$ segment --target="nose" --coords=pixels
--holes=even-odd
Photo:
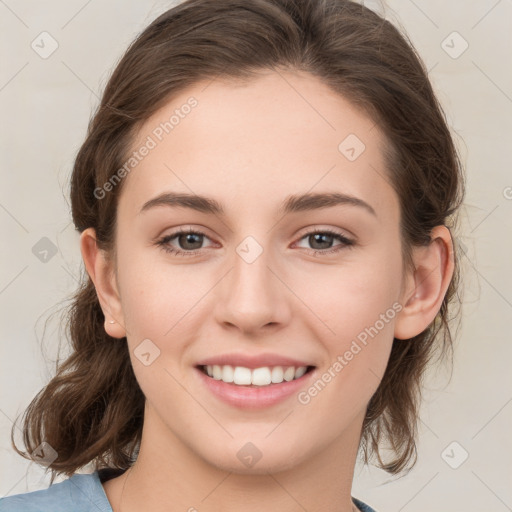
[[[217,322],[232,328],[237,328],[245,334],[256,334],[263,329],[282,328],[290,320],[290,302],[292,294],[285,285],[275,261],[270,256],[270,251],[264,250],[253,262],[236,252],[232,260],[232,268],[219,285],[216,298],[215,315]]]

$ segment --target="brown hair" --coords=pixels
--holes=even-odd
[[[164,13],[151,23],[129,47],[110,78],[97,111],[90,121],[87,137],[77,155],[71,179],[72,218],[79,233],[89,227],[95,228],[99,247],[113,255],[117,204],[123,180],[100,200],[94,194],[124,163],[139,126],[174,95],[202,79],[225,78],[249,81],[259,70],[296,69],[312,74],[367,113],[382,130],[390,144],[386,155],[390,182],[399,197],[404,268],[412,268],[411,247],[430,243],[430,231],[439,224],[453,228],[464,194],[464,178],[461,165],[441,107],[434,94],[424,66],[410,42],[391,23],[364,6],[347,0],[187,0]],[[24,414],[23,440],[30,454],[44,440],[59,454],[49,466],[53,479],[59,472],[68,476],[91,462],[96,468],[111,467],[126,469],[134,462],[141,437],[145,399],[132,370],[127,343],[108,336],[104,329],[104,318],[92,279],[83,271],[81,283],[66,314],[72,349],[70,357],[57,366],[57,373],[30,403]],[[395,340],[383,379],[368,405],[360,438],[366,464],[375,453],[380,467],[394,475],[416,461],[416,439],[422,378],[438,347],[442,356],[453,350],[448,313],[459,286],[459,257],[455,250],[455,271],[437,317],[425,331],[409,340]],[[384,463],[379,453],[383,442],[389,442],[395,457]],[[11,431],[12,445],[21,456],[32,458],[16,448]]]

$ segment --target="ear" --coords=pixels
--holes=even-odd
[[[82,232],[80,240],[81,253],[88,273],[95,286],[97,295],[105,318],[105,330],[111,337],[118,338],[123,338],[126,334],[126,330],[124,326],[124,319],[121,302],[114,270],[111,263],[106,257],[105,252],[99,249],[97,245],[95,231],[93,228],[88,228]],[[110,323],[113,319],[114,323]]]
[[[433,321],[440,309],[447,290],[452,278],[454,270],[453,241],[449,230],[445,225],[435,226],[431,233],[431,243],[426,247],[413,247],[413,258],[415,266],[415,270],[407,276],[407,286],[400,299],[403,308],[396,317],[394,337],[398,339],[409,339],[423,332]]]

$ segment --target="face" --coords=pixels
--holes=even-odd
[[[125,327],[134,373],[146,397],[145,429],[153,429],[155,445],[172,447],[179,443],[200,460],[230,471],[278,471],[306,461],[339,443],[358,439],[367,404],[378,387],[389,357],[403,284],[398,197],[390,185],[383,154],[386,141],[374,122],[312,75],[270,71],[244,85],[218,81],[198,83],[175,98],[144,123],[132,148],[143,155],[125,178],[118,206],[116,284],[119,297],[118,322]],[[196,365],[217,357],[222,372],[222,363],[251,368],[270,367],[257,374],[264,380],[277,364],[314,367],[297,380],[265,386],[245,387],[206,376]],[[149,202],[165,193],[205,196],[215,202],[216,210],[201,202],[199,210],[169,199]],[[262,456],[254,468],[244,464],[241,455],[252,452]],[[337,200],[300,198],[305,194],[328,194]],[[243,368],[237,376],[255,378]],[[268,359],[250,359],[265,353]]]

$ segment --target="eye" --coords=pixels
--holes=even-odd
[[[193,229],[183,230],[183,229],[171,234],[165,236],[156,242],[163,250],[174,255],[187,256],[192,256],[199,253],[198,249],[200,249],[203,242],[203,238],[208,236],[204,233]],[[185,250],[173,247],[170,243],[172,239],[177,239],[178,244],[184,248]]]
[[[354,246],[355,241],[346,237],[341,233],[328,229],[323,229],[321,230],[311,231],[305,234],[300,240],[307,239],[307,242],[313,246],[313,249],[308,249],[315,255],[323,255],[335,253],[347,248]],[[336,239],[342,242],[336,246],[332,247],[332,242]]]

